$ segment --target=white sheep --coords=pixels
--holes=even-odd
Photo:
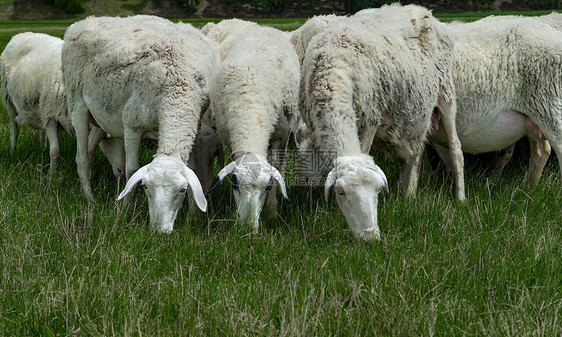
[[[225,166],[219,173],[211,191],[229,174],[233,175],[232,182],[239,218],[253,226],[255,232],[259,226],[259,217],[267,192],[273,190],[268,199],[268,207],[272,210],[277,208],[274,182],[277,182],[283,195],[287,200],[287,192],[282,174],[285,164],[285,150],[290,132],[290,125],[298,114],[298,92],[300,69],[297,56],[286,34],[268,26],[246,32],[239,30],[229,30],[236,38],[226,38],[230,45],[223,61],[216,71],[211,81],[211,110],[214,115],[218,135],[223,143],[229,145],[233,155],[234,161]],[[214,28],[223,31],[221,25],[230,26],[230,19],[217,24]],[[213,36],[212,30],[208,36]],[[270,154],[268,162],[268,147]],[[277,169],[271,162],[277,165]]]
[[[530,183],[538,182],[552,147],[562,165],[562,32],[541,22],[540,18],[509,17],[491,17],[471,23],[456,23],[450,25],[450,31],[455,40],[453,63],[454,82],[457,96],[457,128],[463,151],[469,153],[479,153],[500,150],[512,144],[523,136],[528,136],[531,146],[528,178]],[[439,146],[446,146],[447,142],[439,129],[430,139],[439,151]]]
[[[142,181],[148,200],[151,225],[164,233],[172,231],[175,218],[189,187],[199,208],[205,212],[207,203],[199,181],[193,171],[186,165],[196,137],[199,121],[209,102],[208,83],[218,58],[216,46],[198,30],[187,24],[180,23],[176,24],[161,18],[141,15],[125,18],[91,17],[73,24],[67,29],[62,54],[62,68],[73,124],[76,130],[78,143],[77,164],[83,189],[87,197],[93,198],[89,180],[90,164],[85,152],[87,122],[92,117],[109,135],[124,139],[127,159],[126,174],[129,179],[118,200],[130,193],[138,182]],[[158,137],[158,149],[153,161],[139,169],[139,144],[142,138],[154,138]]]
[[[0,57],[0,72],[2,80],[2,101],[8,113],[11,123],[10,135],[11,139],[11,152],[15,152],[19,131],[19,125],[27,125],[46,134],[49,142],[50,162],[50,173],[55,170],[60,151],[58,136],[58,130],[61,128],[74,137],[74,129],[67,111],[66,96],[62,80],[61,63],[61,52],[63,45],[63,40],[46,34],[26,32],[13,36]],[[114,174],[118,177],[124,173],[125,165],[125,158],[122,140],[110,138],[103,139],[107,135],[100,129],[92,126],[90,147],[89,152],[93,153],[98,143],[112,165]]]
[[[435,107],[439,107],[441,117],[448,133],[456,170],[457,198],[464,200],[463,158],[455,128],[455,98],[450,69],[453,44],[441,23],[436,21],[428,10],[418,6],[391,5],[377,9],[371,20],[352,18],[340,20],[312,38],[307,47],[303,64],[300,100],[306,123],[310,127],[315,147],[322,152],[338,154],[324,186],[327,198],[331,186],[335,185],[338,203],[352,231],[358,237],[367,240],[380,237],[380,231],[376,220],[378,192],[388,186],[385,175],[368,154],[375,134],[378,141],[385,144],[385,148],[377,148],[394,154],[402,161],[415,167],[409,172],[402,172],[403,182],[409,174],[407,194],[413,194],[417,183],[417,169],[427,135],[436,117],[433,113]]]

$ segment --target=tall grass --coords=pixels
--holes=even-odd
[[[382,233],[381,242],[367,243],[355,241],[333,197],[326,203],[321,189],[288,188],[292,204],[283,206],[280,215],[266,214],[258,235],[251,234],[251,229],[235,221],[234,202],[226,183],[212,194],[208,213],[188,214],[187,206],[181,211],[171,235],[161,235],[149,230],[146,200],[139,190],[131,206],[114,201],[123,185],[110,175],[111,168],[100,152],[96,154],[92,178],[96,203],[87,203],[80,190],[74,159],[75,145],[71,138],[62,134],[60,163],[54,176],[48,176],[49,151],[41,145],[37,132],[23,127],[15,154],[9,154],[9,122],[4,108],[0,107],[0,335],[12,336],[35,335],[305,335],[309,336],[386,335],[560,336],[562,311],[561,184],[557,177],[558,165],[551,159],[537,187],[524,186],[525,163],[515,161],[502,173],[483,171],[482,158],[467,157],[466,178],[468,197],[464,204],[454,199],[452,178],[442,170],[423,172],[415,199],[405,199],[398,191],[397,166],[381,157],[375,158],[390,179],[390,192],[380,194],[378,217]],[[2,49],[7,40],[0,30]]]

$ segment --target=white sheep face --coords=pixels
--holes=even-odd
[[[149,212],[151,227],[161,232],[167,233],[172,231],[175,219],[179,210],[182,205],[188,187],[191,188],[192,194],[198,207],[203,211],[206,211],[206,200],[199,181],[194,172],[185,165],[178,157],[165,155],[159,155],[151,163],[141,168],[131,176],[119,198],[120,199],[130,192],[139,181],[142,181],[143,188],[148,199]]]
[[[349,226],[356,238],[367,241],[375,239],[380,239],[380,232],[377,221],[377,216],[378,194],[383,188],[387,188],[387,181],[385,176],[381,169],[375,165],[372,159],[366,156],[354,157],[349,156],[337,158],[335,167],[328,176],[325,187],[326,197],[331,186],[334,185],[336,194],[337,202],[345,217]]]
[[[270,170],[266,167],[271,166],[265,162],[266,166],[259,162],[248,162],[239,164],[234,171],[231,182],[234,191],[234,195],[237,206],[237,213],[241,221],[252,225],[253,229],[257,230],[259,226],[259,218],[267,193],[272,187],[273,181]]]
[[[151,226],[158,231],[167,233],[172,231],[175,218],[183,202],[188,185],[187,180],[183,174],[183,167],[176,162],[168,161],[158,161],[151,166],[147,174],[142,180],[142,185],[148,200],[150,220]]]
[[[266,159],[261,155],[248,154],[240,156],[238,160],[229,164],[221,170],[211,190],[228,174],[232,174],[231,181],[237,206],[237,213],[240,221],[250,224],[255,232],[259,227],[259,217],[266,197],[276,181],[279,185],[283,195],[287,200],[287,195],[283,178],[277,169],[268,163]],[[274,194],[269,197],[276,197]]]

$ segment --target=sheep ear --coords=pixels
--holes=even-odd
[[[201,211],[206,212],[207,205],[207,201],[203,192],[201,184],[195,173],[188,167],[184,165],[184,175],[190,188],[192,192],[192,195],[197,205]]]
[[[337,178],[336,172],[336,168],[334,167],[330,172],[327,177],[325,183],[324,191],[325,193],[325,200],[328,201],[329,196],[330,188],[334,185]]]
[[[282,176],[278,170],[275,167],[271,166],[271,177],[278,182],[279,185],[283,196],[285,200],[289,203],[290,203],[290,201],[288,197],[284,180]]]
[[[231,174],[234,170],[236,166],[236,162],[231,162],[220,171],[209,189],[207,193],[211,193],[222,181],[226,175]]]
[[[123,190],[119,195],[117,201],[118,199],[118,201],[122,199],[132,191],[136,184],[140,181],[147,175],[150,164],[146,164],[148,165],[143,166],[132,175],[127,182]]]
[[[376,165],[375,166],[373,170],[380,175],[383,179],[383,184],[382,188],[384,188],[387,193],[389,192],[388,183],[387,179],[384,173],[380,167]]]

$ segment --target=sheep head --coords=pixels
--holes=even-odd
[[[239,155],[237,160],[226,165],[219,173],[213,184],[209,190],[209,193],[216,188],[227,175],[232,174],[231,182],[234,190],[234,195],[237,206],[237,212],[239,219],[243,222],[251,224],[254,230],[257,231],[259,224],[259,217],[267,194],[272,188],[275,181],[279,184],[282,193],[285,199],[288,200],[284,179],[276,168],[269,164],[264,156],[251,154]],[[269,197],[276,197],[274,194]]]
[[[125,176],[126,158],[123,139],[114,138],[106,138],[100,142],[100,147],[102,151],[108,159],[112,167],[113,174],[118,178]]]
[[[328,175],[325,184],[325,196],[327,200],[331,186],[335,187],[337,202],[344,215],[351,230],[357,238],[364,240],[380,239],[380,231],[377,222],[377,214],[378,194],[383,188],[388,190],[388,184],[385,175],[381,169],[376,165],[371,157],[367,155],[361,155],[357,156],[348,156],[338,157],[334,163],[334,167]]]
[[[161,232],[172,232],[175,219],[184,199],[188,187],[191,188],[192,194],[198,207],[205,212],[207,206],[207,202],[200,183],[194,172],[186,166],[184,162],[178,156],[168,155],[158,155],[151,163],[144,166],[134,173],[128,181],[124,189],[119,196],[118,201],[131,192],[136,184],[141,181],[148,199],[149,210],[151,226]]]

